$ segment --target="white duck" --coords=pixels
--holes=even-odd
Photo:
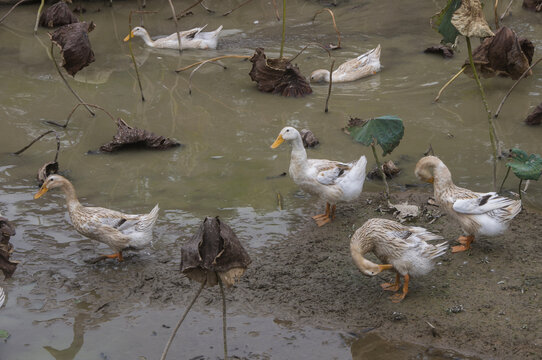
[[[334,83],[355,81],[356,80],[375,74],[381,70],[380,58],[381,50],[380,44],[377,47],[353,59],[347,61],[339,66],[332,74],[332,82]],[[320,69],[312,72],[310,79],[311,82],[330,82],[330,72],[324,69]]]
[[[129,248],[141,249],[150,243],[152,239],[152,230],[157,219],[159,208],[157,204],[149,214],[134,215],[126,214],[117,211],[99,207],[86,207],[80,204],[77,198],[73,185],[66,179],[60,175],[54,174],[47,178],[38,193],[34,195],[35,200],[51,189],[59,187],[64,191],[69,215],[73,225],[79,233],[91,239],[104,243],[116,252],[111,255],[102,255],[106,258],[116,258],[119,262],[123,260],[122,251]]]
[[[322,159],[307,159],[307,155],[302,140],[300,133],[293,127],[284,127],[270,148],[275,148],[285,141],[291,142],[292,147],[289,173],[295,183],[303,190],[319,197],[326,201],[326,210],[324,214],[313,216],[318,226],[322,226],[332,221],[335,217],[336,203],[339,202],[355,200],[361,193],[365,178],[366,165],[367,161],[365,156],[361,156],[359,160],[348,163],[345,163]]]
[[[459,252],[468,250],[476,235],[483,235],[492,236],[502,234],[507,228],[509,223],[521,210],[521,201],[501,197],[496,192],[480,193],[456,186],[453,182],[450,171],[440,159],[434,156],[426,156],[419,160],[415,169],[416,176],[422,181],[433,183],[434,189],[434,196],[437,203],[450,217],[458,221],[465,236],[459,236],[458,241],[461,245],[452,247],[452,252]]]
[[[396,270],[395,284],[388,283],[380,284],[383,289],[389,291],[398,291],[400,287],[400,275],[404,277],[403,291],[392,296],[392,302],[401,302],[408,292],[410,276],[420,276],[429,273],[434,267],[434,259],[444,254],[447,248],[446,242],[434,245],[426,243],[427,241],[442,240],[442,237],[434,234],[421,227],[406,226],[394,221],[380,218],[374,218],[369,220],[352,235],[350,243],[351,256],[358,269],[365,275],[373,276],[384,270]],[[383,265],[375,264],[362,256],[369,252],[373,252],[378,259],[384,263]]]
[[[219,35],[223,27],[221,24],[215,31],[209,32],[201,32],[206,26],[194,28],[186,31],[179,32],[181,39],[181,49],[216,49]],[[129,34],[124,38],[124,42],[127,42],[131,38],[138,36],[142,38],[147,46],[157,48],[179,49],[177,32],[167,36],[152,40],[145,28],[141,27],[134,27]]]

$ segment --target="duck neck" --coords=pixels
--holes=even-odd
[[[77,209],[82,206],[77,198],[75,189],[73,185],[68,181],[67,181],[63,183],[62,189],[64,192],[67,205],[69,213]]]
[[[434,167],[433,171],[434,181],[434,186],[435,194],[441,193],[443,190],[448,189],[455,186],[453,182],[451,173],[447,167],[442,163]]]
[[[153,47],[155,46],[154,41],[152,40],[147,32],[142,33],[144,34],[139,35],[144,41],[148,46]]]
[[[299,135],[291,142],[292,146],[291,159],[291,163],[297,165],[297,166],[302,165],[307,162],[307,156],[306,151],[303,145],[303,142],[300,135]]]
[[[370,261],[363,257],[363,253],[354,249],[351,249],[351,255],[353,260],[355,264],[361,272],[365,274],[369,274],[371,271],[375,271],[375,269],[378,269],[378,265]]]

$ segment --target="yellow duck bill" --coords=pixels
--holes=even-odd
[[[42,186],[38,192],[34,195],[34,199],[38,199],[39,198],[48,191],[48,188],[46,186]]]
[[[284,142],[284,138],[279,133],[279,136],[277,138],[271,146],[272,149],[276,148]]]
[[[129,39],[134,37],[133,31],[131,31],[129,35],[128,35],[122,40],[125,42],[129,41]]]

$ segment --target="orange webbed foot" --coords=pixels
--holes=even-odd
[[[399,290],[400,286],[400,284],[396,283],[384,283],[380,285],[383,290],[388,291],[394,291],[394,292]]]
[[[329,223],[333,220],[327,216],[326,217],[317,219],[315,219],[316,223],[318,226],[319,227],[324,226],[324,225]]]
[[[470,249],[470,245],[459,245],[457,246],[453,246],[452,249],[452,253],[463,252]]]
[[[395,294],[389,297],[393,303],[398,303],[402,301],[405,298],[406,294],[404,293],[397,293],[399,294]]]

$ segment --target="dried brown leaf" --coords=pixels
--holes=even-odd
[[[542,122],[542,104],[541,102],[534,110],[525,120],[525,123],[529,125],[540,125]]]
[[[49,162],[43,165],[38,171],[37,177],[38,185],[41,187],[47,177],[53,174],[57,174],[59,169],[59,165],[58,162],[54,161],[55,162]]]
[[[244,272],[251,262],[250,258],[232,229],[217,217],[206,217],[193,237],[181,249],[181,270],[186,276],[195,281],[202,282],[207,278],[207,286],[212,286],[217,284],[217,274],[227,286],[231,286]]]
[[[274,94],[278,94],[285,96],[301,97],[312,93],[312,90],[307,80],[300,72],[298,67],[291,64],[288,60],[283,58],[275,59],[267,59],[263,48],[257,48],[254,55],[249,59],[253,64],[252,68],[249,74],[252,80],[258,83],[258,90],[265,92],[270,92]]]
[[[46,9],[40,16],[39,24],[43,27],[53,28],[54,27],[66,25],[79,22],[78,18],[72,12],[64,1],[60,1]]]
[[[482,6],[479,0],[462,0],[461,6],[454,12],[451,21],[452,25],[463,35],[469,37],[476,37],[483,38],[494,35],[486,21],[483,15]]]
[[[542,0],[524,0],[522,6],[524,8],[531,11],[540,12],[542,11]]]
[[[382,165],[385,174],[388,179],[390,179],[396,176],[400,173],[401,169],[396,166],[392,160],[389,160]],[[367,175],[367,177],[373,180],[382,180],[382,177],[379,171],[377,166],[375,166]]]
[[[72,24],[66,25],[59,28],[52,33],[48,33],[52,42],[60,48],[63,61],[62,65],[70,75],[74,76],[80,70],[96,60],[95,59],[88,36],[88,33],[92,31],[95,26],[93,22],[80,22]]]
[[[117,122],[117,131],[112,141],[101,146],[99,150],[103,152],[112,152],[120,150],[127,147],[131,147],[160,150],[164,150],[182,145],[176,141],[153,133],[145,130],[131,127],[125,121],[118,117]]]
[[[437,54],[441,55],[445,58],[452,58],[454,55],[453,49],[445,45],[440,44],[440,45],[433,46],[429,47],[424,50],[424,53]]]
[[[480,46],[473,51],[473,60],[478,72],[484,77],[487,78],[497,75],[508,77],[516,80],[529,68],[530,62],[528,57],[524,52],[515,32],[505,26],[499,29],[493,37],[485,39]],[[523,46],[532,60],[534,48],[530,40],[522,39]],[[472,71],[470,66],[466,66],[464,73],[472,77]],[[465,65],[470,64],[467,58]],[[533,74],[531,70],[527,75]]]
[[[6,218],[0,216],[0,269],[3,273],[6,278],[10,278],[14,272],[16,268],[18,263],[10,261],[10,257],[13,252],[13,246],[9,241],[11,236],[15,236],[15,226]]]
[[[307,129],[303,129],[299,132],[302,138],[303,144],[305,148],[312,147],[314,147],[319,144],[319,141],[313,133],[313,132]]]

